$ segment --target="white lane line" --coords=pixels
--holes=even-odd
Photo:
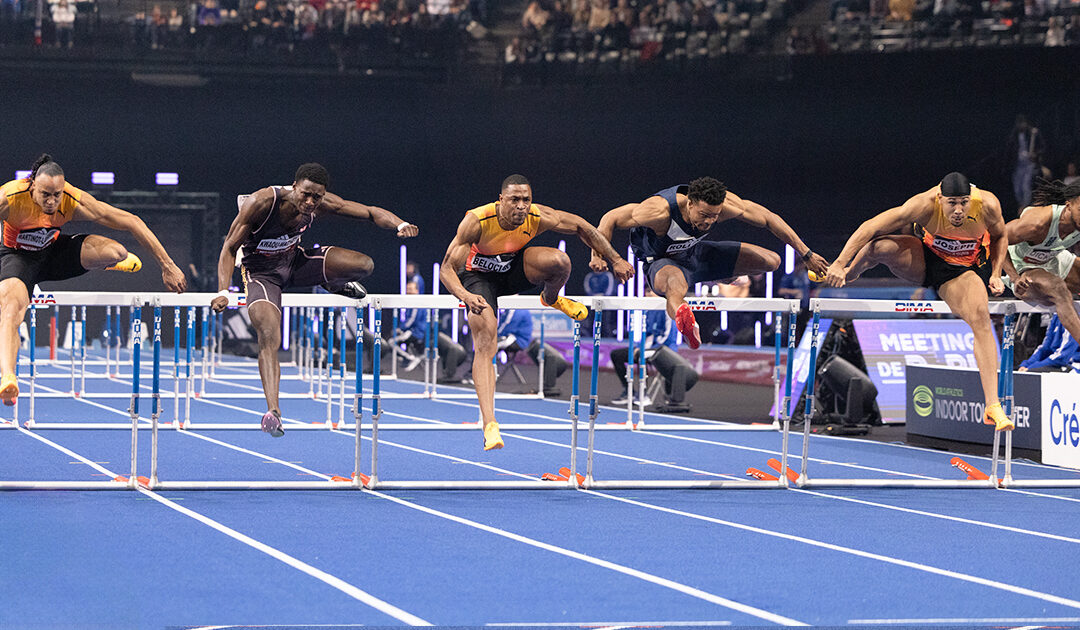
[[[846,623],[853,624],[873,624],[877,625],[902,624],[1001,624],[1024,623],[1042,624],[1051,623],[1075,623],[1080,622],[1080,617],[1058,617],[1036,618],[1021,618],[906,618],[890,619],[851,619]]]
[[[949,515],[865,500],[828,494],[804,489],[792,488],[794,490],[801,493],[829,499],[847,502],[934,518],[1028,535],[1059,541],[1080,544],[1080,538],[1075,538],[1033,530],[992,523],[985,521],[964,518]]]
[[[924,564],[795,535],[770,530],[662,506],[591,490],[578,490],[592,495],[649,509],[712,523],[741,530],[800,543],[890,564],[945,577],[972,583],[1069,607],[1080,609],[1080,601],[1074,600],[1027,588],[977,576]]]
[[[727,608],[777,624],[802,626],[806,623],[713,594],[697,588],[622,565],[507,531],[395,497],[379,491],[364,490],[373,495],[409,508],[537,548],[613,571]]]
[[[675,627],[698,626],[726,626],[731,625],[732,621],[667,621],[608,621],[604,622],[598,621],[563,622],[498,622],[486,623],[485,626],[496,627],[512,626],[531,627],[579,627],[597,630],[602,627],[654,627],[671,626]]]
[[[399,621],[414,626],[427,626],[434,625],[419,617],[401,609],[341,579],[304,562],[277,549],[230,528],[210,518],[182,506],[150,490],[140,487],[138,491],[160,503],[259,551],[324,583]]]
[[[162,504],[220,532],[320,581],[344,593],[381,612],[410,625],[427,626],[432,624],[332,575],[281,551],[163,497],[155,492],[139,486],[138,491]],[[20,426],[18,430],[43,442],[113,478],[119,475],[64,447]],[[269,456],[237,447],[229,447],[266,459],[276,459]],[[103,407],[118,414],[124,414],[124,411]],[[295,468],[300,467],[277,460],[280,463]],[[202,436],[197,436],[214,442],[218,441]],[[100,406],[90,401],[82,401]]]

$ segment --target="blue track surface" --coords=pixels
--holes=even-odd
[[[0,494],[0,628],[152,628],[239,625],[549,625],[793,624],[1080,625],[1080,589],[1072,575],[1080,555],[1080,490],[874,489],[723,491],[254,491],[152,492],[13,491]],[[344,431],[287,429],[326,419],[325,401],[283,399],[287,435],[277,441],[257,430],[262,400],[213,398],[192,402],[193,431],[161,431],[160,480],[318,480],[352,472],[354,436]],[[569,464],[569,424],[565,401],[508,400],[496,402],[502,423],[559,423],[566,431],[504,431],[506,449],[484,453],[480,431],[381,431],[381,480],[494,480],[534,478]],[[596,434],[596,479],[744,479],[747,467],[761,468],[781,451],[779,434],[759,431],[606,431]],[[129,430],[0,429],[0,480],[104,480],[130,469]],[[813,436],[810,445],[810,477],[897,479],[960,478],[947,453],[867,441]],[[382,423],[458,424],[477,420],[475,400],[385,399]],[[39,399],[35,415],[39,422],[126,422],[127,398]],[[253,364],[220,368],[208,394],[261,392]],[[1077,472],[1015,461],[1014,478],[1076,478]],[[69,391],[61,366],[41,365],[40,391]],[[129,378],[88,380],[90,392],[131,392]],[[149,431],[140,431],[140,475],[149,475]],[[198,423],[250,423],[253,430],[199,430]],[[386,392],[417,392],[416,383],[383,381]],[[171,378],[166,378],[163,422],[172,421]],[[626,411],[604,409],[600,422],[622,422]],[[304,394],[309,384],[286,379],[281,390]],[[585,432],[580,433],[579,469],[584,469]],[[670,423],[673,419],[649,414],[646,423]],[[800,434],[789,445],[796,457],[802,448]],[[965,458],[988,472],[985,458]],[[149,398],[142,399],[142,415],[149,417]],[[365,430],[364,464],[371,444]]]

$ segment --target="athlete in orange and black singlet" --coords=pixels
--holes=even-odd
[[[581,217],[532,202],[532,191],[528,179],[518,174],[504,179],[498,201],[468,211],[446,253],[440,271],[441,281],[451,294],[459,298],[469,310],[469,325],[475,351],[472,370],[484,426],[485,450],[501,448],[503,444],[494,415],[495,374],[492,362],[497,346],[497,301],[500,296],[518,293],[537,286],[541,287],[541,301],[579,321],[587,316],[587,307],[558,294],[571,274],[570,258],[562,251],[549,247],[525,247],[534,237],[547,230],[576,235],[606,260],[619,280],[624,281],[633,276],[633,269],[590,224]]]
[[[972,186],[964,175],[954,172],[944,177],[940,184],[907,200],[902,206],[888,210],[863,223],[850,238],[841,253],[830,267],[824,280],[829,286],[840,287],[875,265],[884,264],[899,278],[934,289],[955,315],[969,324],[974,334],[974,351],[986,402],[984,422],[995,425],[997,430],[1011,430],[1014,424],[1003,412],[997,396],[997,339],[989,316],[987,288],[996,296],[1004,291],[1001,275],[1008,245],[1000,203],[995,194]],[[892,234],[914,226],[914,235]]]
[[[182,292],[186,287],[184,276],[153,233],[139,217],[100,201],[66,182],[63,170],[49,155],[42,155],[33,166],[29,177],[8,182],[0,188],[0,217],[3,221],[3,244],[0,248],[0,399],[7,405],[13,405],[19,392],[15,369],[19,343],[18,330],[36,283],[73,278],[95,268],[132,272],[141,269],[140,260],[117,241],[98,235],[79,234],[73,235],[62,234],[60,228],[70,221],[91,221],[109,228],[130,232],[155,257],[162,269],[162,281],[170,291]]]
[[[247,198],[227,234],[219,258],[218,275],[219,295],[212,300],[211,307],[218,313],[226,308],[237,253],[243,245],[242,273],[248,313],[260,344],[258,363],[268,410],[261,420],[262,430],[277,438],[284,434],[279,407],[280,368],[278,354],[281,343],[281,296],[283,288],[319,286],[357,300],[367,295],[359,281],[369,275],[375,267],[372,259],[363,253],[336,246],[305,248],[300,246],[300,238],[317,216],[332,215],[372,221],[377,226],[395,231],[399,237],[414,237],[419,228],[385,209],[349,201],[327,191],[329,180],[328,171],[318,163],[307,163],[298,167],[292,187],[265,187]]]

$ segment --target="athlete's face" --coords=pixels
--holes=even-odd
[[[43,175],[37,176],[33,182],[31,190],[31,195],[34,202],[41,207],[44,213],[51,215],[59,210],[63,194],[65,181],[64,176],[60,175]]]
[[[293,188],[293,199],[296,206],[301,213],[307,215],[313,214],[320,204],[326,193],[326,189],[324,186],[305,179],[294,183]]]
[[[722,212],[722,204],[716,205],[707,204],[699,200],[688,199],[687,204],[687,219],[694,228],[700,231],[707,231],[716,223]]]
[[[510,184],[499,194],[499,213],[504,221],[514,227],[522,225],[526,220],[532,201],[531,186],[524,184]]]
[[[949,197],[939,195],[942,209],[949,222],[955,227],[959,227],[963,225],[968,214],[971,200],[970,195]]]

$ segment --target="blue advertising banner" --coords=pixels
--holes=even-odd
[[[904,423],[906,409],[905,366],[932,366],[975,367],[972,331],[963,321],[951,319],[870,319],[862,320],[856,319],[854,326],[867,367],[868,374],[878,390],[877,401],[885,423]],[[809,325],[797,348],[794,364],[795,383],[791,400],[796,401],[804,388],[808,371],[810,331]],[[819,335],[819,345],[827,332],[832,320],[822,319]]]
[[[994,432],[993,427],[982,422],[985,400],[977,370],[914,365],[907,368],[905,399],[908,404],[906,433],[978,444],[992,444]],[[1051,375],[1032,373],[1016,373],[1014,377],[1015,421],[1016,427],[1013,433],[1014,447],[1035,450],[1042,449],[1043,378]]]

